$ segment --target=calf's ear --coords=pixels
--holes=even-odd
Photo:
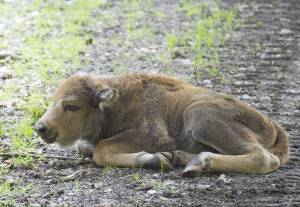
[[[103,110],[103,108],[108,106],[112,104],[115,99],[117,98],[118,94],[117,90],[114,88],[104,88],[106,89],[102,89],[96,92],[95,97],[97,102],[100,109]]]

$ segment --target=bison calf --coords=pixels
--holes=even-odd
[[[288,162],[288,138],[284,129],[261,113],[243,102],[225,94],[193,86],[189,84],[169,77],[149,75],[134,74],[115,77],[94,76],[85,74],[76,74],[65,80],[58,88],[54,96],[54,103],[37,123],[36,128],[39,135],[48,143],[56,142],[63,146],[69,145],[80,139],[87,143],[81,142],[79,149],[84,154],[92,152],[95,163],[100,166],[109,165],[117,165],[121,167],[142,167],[158,169],[163,166],[167,169],[171,169],[175,166],[186,166],[183,172],[184,176],[191,176],[210,171],[221,171],[245,173],[267,173],[276,170],[280,164]]]

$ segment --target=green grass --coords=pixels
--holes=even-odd
[[[74,186],[76,191],[79,192],[81,187],[79,179],[75,179],[74,182]]]
[[[234,28],[234,19],[236,15],[236,10],[234,9],[229,10],[223,9],[217,4],[210,5],[192,0],[182,1],[177,7],[178,12],[183,12],[189,18],[197,21],[197,24],[192,28],[187,29],[183,31],[174,31],[171,33],[166,33],[165,38],[167,49],[166,53],[161,55],[157,60],[165,63],[169,69],[172,64],[172,60],[167,61],[168,58],[174,59],[174,48],[179,45],[184,56],[190,56],[192,53],[193,62],[193,66],[192,68],[194,76],[193,78],[197,80],[201,79],[202,73],[206,71],[212,79],[220,74],[218,69],[219,59],[219,48],[224,45],[225,40],[224,38],[225,34],[230,34]]]
[[[12,128],[14,129],[10,132],[10,136],[12,139],[12,149],[17,151],[27,149],[29,149],[34,146],[34,143],[32,139],[33,133],[32,123],[31,119],[27,119],[29,120],[23,120],[19,123],[15,123],[17,124]]]
[[[1,183],[0,184],[0,198],[2,198],[0,201],[0,205],[1,207],[10,206],[17,206],[16,202],[14,198],[15,197],[24,196],[25,193],[31,188],[31,184],[24,186],[21,185],[19,180],[18,179],[12,183],[11,182],[11,181],[6,180]]]
[[[90,15],[90,10],[101,5],[101,1],[97,0],[88,1],[78,0],[71,4],[65,1],[35,2],[30,9],[36,9],[40,10],[40,15],[35,18],[34,25],[35,29],[32,35],[26,37],[25,45],[22,50],[21,61],[14,62],[13,67],[18,75],[30,75],[28,74],[38,75],[40,79],[47,83],[55,85],[63,74],[68,73],[74,73],[84,61],[80,58],[80,54],[84,53],[88,40],[93,37],[85,31],[82,26],[88,24],[91,18]]]
[[[25,156],[18,156],[13,158],[14,166],[14,167],[18,168],[19,167],[31,168],[35,168],[36,166],[36,160],[29,155]]]
[[[20,104],[19,105],[20,108],[28,114],[33,123],[37,121],[42,115],[46,110],[49,105],[49,99],[46,98],[44,94],[41,94],[41,91],[37,89],[32,88],[31,95],[28,96],[24,98],[24,102]]]
[[[131,176],[132,180],[142,186],[146,187],[146,186],[156,190],[160,190],[160,189],[164,188],[163,182],[160,180],[150,179],[142,178],[142,176],[140,172],[137,172],[135,173]]]
[[[141,174],[138,172],[136,174],[135,172],[132,176],[132,180],[136,182],[140,182],[138,183],[142,182]]]
[[[6,13],[10,12],[12,8],[8,5],[6,4],[2,1],[0,1],[0,14]]]
[[[11,193],[12,187],[11,183],[9,181],[5,181],[1,184],[0,185],[0,196],[2,195],[6,195]]]
[[[175,48],[175,47],[178,43],[178,38],[176,34],[171,33],[167,33],[166,35],[166,39],[168,50],[171,50]]]
[[[103,169],[102,167],[102,173],[103,175],[107,175],[111,173],[117,166],[115,165],[111,165],[107,166],[106,165]]]
[[[17,11],[23,15],[27,15],[28,12],[38,10],[38,14],[33,20],[30,26],[34,30],[30,33],[23,34],[20,30],[11,29],[14,34],[26,39],[21,49],[19,58],[10,63],[16,74],[21,80],[24,76],[30,79],[39,79],[46,85],[53,87],[57,85],[63,74],[71,74],[78,70],[79,66],[89,63],[81,58],[87,47],[93,37],[84,29],[84,25],[88,24],[93,19],[90,15],[91,10],[102,5],[102,0],[90,0],[92,1],[78,0],[71,3],[64,1],[43,1],[39,0],[13,11]],[[17,97],[22,100],[16,105],[21,111],[22,118],[5,131],[11,142],[10,151],[25,153],[31,151],[36,148],[37,141],[34,137],[33,125],[43,114],[49,104],[49,100],[45,98],[44,87],[31,86],[28,92],[28,96],[19,93],[19,85],[15,82],[6,82],[0,94],[0,99],[7,101]],[[14,166],[34,167],[35,159],[29,156],[19,156],[14,158]],[[9,4],[0,3],[0,11],[6,11],[10,8]],[[1,122],[0,127],[0,135],[4,134],[3,124],[7,125]]]
[[[193,52],[195,53],[194,62],[194,67],[195,79],[198,79],[201,73],[201,70],[206,69],[208,70],[208,74],[212,77],[218,76],[218,71],[217,66],[219,62],[218,50],[224,43],[224,34],[228,32],[233,28],[233,18],[234,12],[230,10],[229,11],[218,8],[214,12],[210,12],[206,15],[202,15],[201,19],[199,20],[196,28],[189,38],[191,40],[189,43]]]
[[[18,87],[17,83],[13,82],[9,82],[4,85],[3,90],[0,91],[0,100],[8,101],[9,100],[13,99],[18,91],[19,91],[19,87]]]
[[[13,164],[13,168],[1,168],[0,173],[0,197],[5,196],[6,200],[0,202],[0,206],[9,206],[15,203],[15,196],[22,196],[30,186],[23,186],[17,182],[12,184],[4,179],[9,174],[11,170],[22,167],[35,169],[39,158],[34,158],[28,154],[36,149],[38,141],[33,129],[33,125],[42,115],[49,105],[49,101],[46,97],[45,88],[54,88],[58,83],[63,75],[72,73],[78,70],[79,67],[88,63],[87,57],[81,58],[86,50],[87,45],[91,43],[93,36],[86,31],[84,27],[94,20],[89,13],[95,8],[100,7],[103,1],[97,0],[91,0],[87,1],[83,0],[70,1],[44,1],[38,0],[24,6],[14,9],[11,8],[10,3],[4,3],[0,0],[0,16],[2,19],[6,15],[22,15],[26,16],[33,11],[38,11],[30,25],[24,24],[14,25],[6,31],[16,38],[25,40],[20,47],[20,54],[17,59],[8,61],[3,60],[0,64],[10,65],[16,75],[18,80],[30,81],[38,78],[42,83],[38,85],[31,84],[29,89],[21,88],[19,82],[7,80],[0,93],[0,100],[9,101],[15,98],[20,99],[14,109],[22,116],[17,119],[13,119],[6,122],[0,121],[0,136],[6,135],[10,140],[11,144],[9,148],[4,148],[5,152],[21,153],[26,155],[12,157]],[[9,46],[5,42],[0,44],[0,48],[8,48]],[[74,186],[79,189],[78,183]],[[5,40],[6,36],[0,39]],[[31,32],[26,32],[29,28]]]
[[[164,186],[161,180],[152,180],[151,183],[152,188],[156,190],[159,190],[163,188]]]
[[[5,181],[0,184],[0,196],[1,198],[4,197],[4,196],[10,199],[1,200],[3,199],[0,200],[0,205],[1,207],[5,207],[8,206],[6,207],[13,205],[15,202],[15,200],[11,198],[8,197],[12,196],[13,192],[14,192],[13,185],[13,184],[8,181]]]
[[[37,140],[33,138],[34,131],[33,130],[32,123],[33,125],[32,119],[26,119],[28,120],[23,120],[18,123],[7,131],[7,135],[10,137],[12,145],[10,150],[17,153],[19,152],[22,153],[28,153],[34,149],[35,149],[37,144]],[[20,155],[13,158],[15,168],[16,167],[29,167],[31,168],[35,166],[36,161],[33,157],[28,154],[25,156]]]

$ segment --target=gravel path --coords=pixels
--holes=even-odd
[[[224,74],[225,80],[219,76],[212,78],[206,73],[202,73],[202,79],[194,84],[233,94],[243,100],[253,105],[279,122],[286,128],[290,135],[291,161],[285,166],[281,166],[276,172],[265,175],[250,175],[211,173],[192,179],[180,177],[181,168],[168,173],[159,173],[155,171],[140,169],[98,168],[91,164],[77,163],[73,161],[51,160],[41,162],[36,169],[20,169],[11,171],[11,178],[20,177],[23,185],[31,184],[30,189],[21,197],[16,198],[16,205],[31,206],[300,206],[300,57],[300,5],[298,0],[282,1],[278,0],[238,1],[227,0],[222,2],[222,6],[229,8],[238,3],[239,17],[244,21],[224,47],[220,49],[220,74]],[[180,15],[172,13],[172,3],[168,1],[161,3],[154,1],[155,6],[169,15],[175,16],[172,20],[146,22],[154,28],[156,37],[152,45],[142,40],[131,46],[121,42],[119,47],[106,42],[117,35],[121,40],[125,34],[121,26],[112,22],[110,27],[97,27],[97,24],[88,28],[96,37],[89,49],[87,54],[92,60],[89,68],[82,69],[93,72],[104,74],[116,72],[116,69],[120,70],[137,71],[157,73],[165,72],[165,67],[177,67],[173,75],[185,79],[191,75],[189,57],[178,58],[171,65],[159,63],[151,58],[155,53],[159,53],[165,45],[160,45],[163,38],[160,33],[173,27],[179,30],[185,29],[188,21]],[[121,4],[117,1],[113,1],[108,6],[112,12],[119,13]],[[94,11],[94,16],[104,16],[105,8],[100,8]],[[61,151],[50,149],[54,154]],[[138,55],[130,56],[134,50]],[[72,150],[66,153],[72,154]]]

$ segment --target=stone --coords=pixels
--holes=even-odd
[[[156,194],[158,192],[155,190],[149,190],[148,189],[147,194],[153,195],[151,194]]]
[[[0,51],[0,59],[7,59],[5,58],[16,59],[17,57],[18,56],[14,53],[10,51]]]
[[[110,188],[106,189],[103,191],[106,193],[110,193],[114,190]]]
[[[285,35],[289,34],[293,34],[293,32],[289,29],[284,29],[286,28],[282,29],[281,28],[280,34]]]
[[[6,80],[7,79],[11,79],[13,77],[13,73],[12,72],[8,67],[4,66],[5,67],[0,67],[0,79]]]
[[[197,186],[198,189],[206,189],[210,187],[211,187],[211,185],[199,184]]]

